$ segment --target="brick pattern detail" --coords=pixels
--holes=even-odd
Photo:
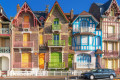
[[[15,34],[15,41],[23,41],[23,35],[21,34]]]
[[[38,66],[38,55],[36,55],[32,53],[31,52],[32,60],[33,64],[34,62],[34,67],[37,68]]]
[[[15,59],[15,62],[21,62],[21,53],[15,53],[15,57],[14,55]]]
[[[68,65],[68,53],[63,53],[63,62],[65,62],[65,66],[67,69]]]

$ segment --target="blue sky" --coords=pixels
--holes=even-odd
[[[53,5],[56,0],[0,0],[0,3],[4,9],[8,17],[10,18],[10,16],[14,17],[15,16],[17,12],[16,13],[16,8],[17,4],[20,4],[21,7],[25,1],[27,2],[33,11],[44,11],[46,7],[46,5],[49,5],[49,12],[50,10],[51,9]],[[73,9],[75,14],[78,14],[82,12],[83,10],[88,11],[89,11],[89,9],[91,5],[93,2],[100,3],[104,3],[109,0],[57,0],[61,7],[65,13],[69,13],[71,9]],[[118,0],[117,1],[120,6],[120,1]]]

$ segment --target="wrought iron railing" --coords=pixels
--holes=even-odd
[[[48,40],[48,46],[65,46],[65,40]]]

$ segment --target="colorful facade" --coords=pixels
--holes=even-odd
[[[83,11],[81,14],[76,17],[72,24],[73,26],[73,37],[72,46],[75,52],[74,60],[75,64],[74,63],[75,69],[95,69],[98,63],[98,59],[101,60],[99,59],[101,58],[97,56],[101,56],[102,53],[99,53],[97,52],[102,50],[102,32],[101,30],[96,28],[98,24],[98,22],[91,14],[86,12],[87,11]],[[99,63],[100,65],[100,62]]]
[[[8,72],[10,69],[11,64],[10,66],[11,61],[10,63],[11,59],[10,61],[11,57],[11,53],[10,55],[11,52],[10,51],[11,47],[10,49],[11,45],[10,43],[11,41],[11,36],[10,32],[11,34],[9,23],[10,25],[10,22],[7,16],[6,15],[6,14],[2,6],[0,4],[0,71],[2,71],[2,74],[5,74],[7,70]]]
[[[104,53],[103,56],[102,64],[104,65],[101,65],[105,68],[114,69],[115,71],[119,69],[119,34],[120,18],[119,19],[120,12],[119,7],[116,1],[117,0],[110,0],[108,1],[104,4],[97,3],[93,3],[89,11],[91,13],[98,19],[100,23],[99,25],[101,25],[98,27],[102,29],[102,39],[103,37],[102,41],[103,43],[101,44],[103,44],[102,48]]]
[[[47,47],[47,52],[45,53],[46,57],[46,69],[64,69],[68,67],[68,56],[69,46],[68,42],[69,38],[68,39],[69,35],[68,28],[69,21],[64,13],[61,8],[57,1],[56,1],[53,6],[45,21],[44,28],[44,38],[45,42],[44,43]]]
[[[32,11],[28,4],[26,2],[20,7],[18,3],[17,8],[17,13],[15,17],[10,21],[7,17],[1,5],[0,6],[0,70],[4,73],[6,73],[6,71],[34,71],[36,75],[36,73],[43,70],[49,70],[53,69],[55,70],[59,69],[68,70],[66,69],[72,70],[70,69],[77,70],[88,70],[98,68],[106,68],[113,69],[118,72],[120,65],[119,59],[120,49],[120,42],[119,44],[120,36],[120,15],[120,10],[116,0],[108,0],[107,2],[103,4],[99,3],[93,3],[90,8],[88,12],[84,11],[78,15],[77,15],[73,13],[73,9],[68,13],[64,13],[59,4],[57,0],[50,11],[50,13],[47,5],[45,11]]]
[[[42,66],[39,67],[40,64],[39,63],[40,60],[38,59],[42,59],[38,56],[42,54],[39,54],[39,38],[40,34],[39,30],[41,30],[40,25],[41,27],[41,23],[33,12],[30,8],[28,4],[25,2],[21,8],[19,7],[21,6],[17,5],[17,11],[18,11],[16,16],[14,18],[12,22],[12,44],[13,42],[12,47],[12,70],[40,70],[38,69]]]

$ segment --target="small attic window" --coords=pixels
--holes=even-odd
[[[113,8],[112,7],[110,14],[111,16],[115,16],[115,13]]]

